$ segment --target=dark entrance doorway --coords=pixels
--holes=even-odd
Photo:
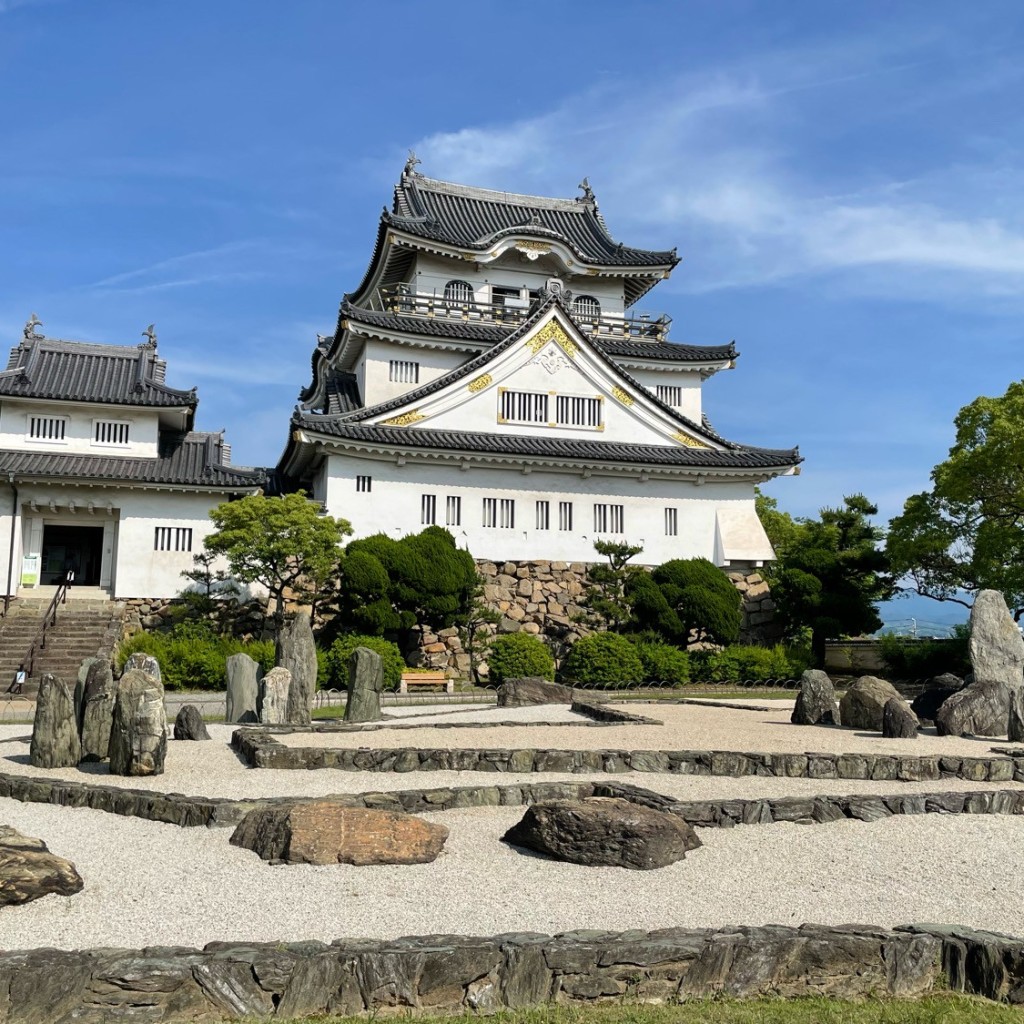
[[[74,572],[73,586],[98,586],[100,581],[103,533],[102,527],[86,527],[59,525],[44,525],[42,552],[41,585],[52,585],[62,580],[68,571]]]

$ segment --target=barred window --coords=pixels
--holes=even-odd
[[[31,416],[29,420],[29,438],[36,440],[53,441],[65,441],[67,418],[63,417],[53,417]]]
[[[368,475],[360,475],[356,477],[356,488],[357,492],[370,492],[372,488],[372,477]]]
[[[431,494],[425,494],[421,496],[421,525],[434,525],[436,522],[436,496]]]
[[[446,496],[446,526],[461,526],[461,496]]]
[[[483,527],[488,528],[514,528],[515,522],[515,500],[510,499],[483,498]]]
[[[574,300],[573,305],[573,311],[574,315],[581,319],[599,319],[601,310],[600,304],[597,299],[592,296],[586,295],[581,295]]]
[[[193,528],[160,527],[155,527],[154,550],[169,552],[192,552]]]
[[[536,530],[550,530],[550,502],[546,500],[538,500],[536,503]]]
[[[665,508],[665,532],[666,536],[676,536],[678,533],[678,510],[675,508]]]
[[[472,286],[468,282],[461,280],[452,280],[445,285],[444,292],[444,300],[450,303],[454,303],[462,305],[472,303],[474,299],[474,291]]]
[[[415,361],[391,360],[389,363],[389,380],[393,382],[419,384],[419,376],[420,364]]]
[[[598,427],[601,425],[602,403],[600,397],[557,396],[556,401],[556,415],[555,420],[558,425]]]
[[[559,502],[559,531],[571,532],[573,528],[573,502]]]
[[[94,426],[94,443],[100,445],[123,446],[127,445],[129,440],[129,423],[120,421],[103,421],[97,420]]]
[[[500,390],[498,394],[499,410],[499,420],[506,422],[533,423],[548,423],[548,400],[549,396],[545,393],[541,393]]]
[[[656,397],[666,404],[675,407],[681,406],[683,402],[683,387],[676,385],[657,385],[655,391]]]
[[[620,534],[624,532],[624,506],[620,504],[594,504],[594,532],[599,533],[607,533]]]

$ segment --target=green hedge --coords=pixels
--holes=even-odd
[[[644,641],[634,640],[634,645],[642,663],[644,681],[668,684],[675,686],[686,684],[690,678],[689,658],[686,652],[677,647],[667,643],[656,641]]]
[[[512,633],[497,636],[490,642],[486,657],[489,670],[489,682],[500,685],[505,679],[527,676],[536,676],[554,680],[554,658],[548,646],[536,636],[526,633]]]
[[[327,686],[338,689],[346,689],[348,685],[348,662],[353,651],[360,646],[368,648],[378,653],[382,657],[384,688],[390,690],[397,690],[400,684],[401,676],[406,667],[398,646],[382,637],[357,634],[344,634],[334,641],[326,656],[326,668]]]
[[[953,636],[948,639],[913,639],[889,634],[878,637],[879,651],[888,675],[897,679],[910,680],[930,678],[948,672],[963,677],[972,670],[968,651],[969,627],[965,624],[954,628]]]
[[[607,632],[599,632],[579,639],[573,646],[562,665],[562,676],[568,682],[582,686],[608,686],[627,687],[642,682],[645,675],[644,665],[638,650],[624,635]]]
[[[691,679],[698,682],[761,682],[773,679],[797,679],[810,664],[809,653],[801,648],[778,645],[771,647],[748,645],[733,645],[720,650],[689,651]]]

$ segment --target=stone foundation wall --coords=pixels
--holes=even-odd
[[[293,1018],[314,1014],[474,1013],[546,1004],[673,1002],[693,998],[821,995],[849,999],[921,996],[950,989],[1014,1003],[1024,1002],[1024,941],[958,927],[908,925],[891,930],[862,926],[829,927],[805,925],[616,932],[580,931],[551,936],[534,933],[481,938],[439,935],[388,940],[337,939],[331,943],[211,943],[202,950],[157,947],[140,950],[33,950],[0,953],[1,1014],[4,1021],[71,1020],[93,1022]]]
[[[591,630],[575,620],[587,611],[581,602],[587,587],[587,563],[550,561],[496,562],[478,561],[477,567],[483,581],[483,598],[488,607],[501,616],[497,626],[482,629],[483,634],[523,632],[542,636],[554,649],[557,661],[577,639]],[[726,575],[743,597],[741,641],[753,643],[774,642],[779,639],[780,631],[775,621],[775,606],[766,583],[759,572],[732,571]],[[436,633],[425,630],[412,631],[406,646],[410,665],[446,671],[451,677],[466,678],[469,672],[469,658],[457,629],[451,628]]]

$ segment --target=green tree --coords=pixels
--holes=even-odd
[[[488,605],[484,593],[484,579],[478,575],[476,584],[469,598],[468,608],[456,618],[463,649],[469,657],[469,678],[471,683],[476,684],[480,682],[478,665],[481,648],[487,645],[486,627],[496,625],[501,619],[500,613]]]
[[[634,597],[634,624],[638,630],[656,630],[668,641],[684,647],[692,640],[720,644],[733,643],[738,638],[741,622],[741,595],[723,572],[706,558],[671,560],[654,569],[650,576],[652,586],[638,577],[630,582]]]
[[[621,628],[630,619],[630,604],[626,583],[632,575],[644,571],[637,567],[628,565],[629,560],[644,551],[642,545],[633,545],[623,542],[598,540],[594,542],[595,551],[607,559],[607,563],[596,563],[590,566],[587,572],[588,588],[584,594],[582,602],[588,611],[586,617],[594,626],[614,630]]]
[[[755,510],[775,552],[776,560],[764,564],[760,570],[762,577],[771,585],[787,552],[799,543],[806,525],[788,513],[779,509],[777,500],[761,492],[759,488],[755,488]]]
[[[1001,591],[1018,621],[1024,613],[1024,380],[1012,383],[1002,397],[979,397],[961,409],[955,419],[956,437],[947,459],[931,470],[931,489],[908,497],[901,515],[891,521],[886,546],[893,573],[909,582],[906,588],[933,599],[971,606],[973,593],[983,588]]]
[[[883,534],[869,519],[878,509],[860,494],[845,497],[842,508],[822,508],[818,520],[802,519],[797,521],[800,527],[789,545],[781,553],[774,575],[772,592],[782,624],[790,636],[797,635],[805,627],[810,629],[812,657],[816,665],[824,664],[825,641],[829,638],[875,632],[882,624],[874,604],[893,595],[893,585],[887,555],[878,546]]]
[[[232,576],[243,583],[259,583],[269,590],[278,617],[284,612],[284,594],[289,590],[299,602],[315,605],[337,572],[342,538],[352,532],[349,522],[322,514],[321,507],[301,491],[280,497],[251,496],[217,505],[209,514],[217,530],[204,540],[207,552],[225,555]]]

